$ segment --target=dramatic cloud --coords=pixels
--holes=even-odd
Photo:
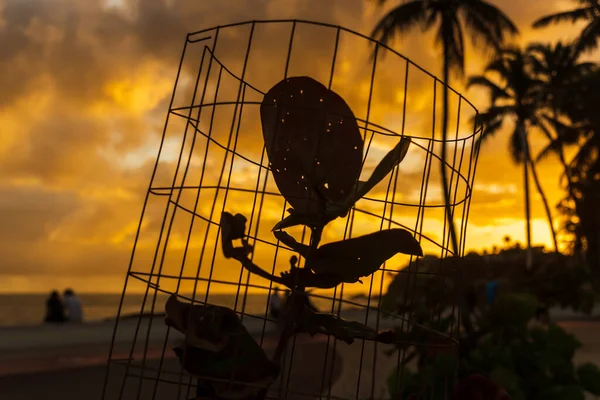
[[[367,34],[386,9],[364,0],[304,0],[276,1],[110,0],[82,1],[0,0],[0,115],[2,134],[0,148],[0,251],[3,255],[0,290],[32,291],[71,285],[86,291],[118,291],[123,284],[146,192],[153,171],[185,36],[189,32],[222,24],[256,19],[297,18],[337,24]],[[171,114],[153,187],[164,196],[150,195],[133,264],[135,271],[207,277],[214,265],[213,279],[240,280],[240,266],[222,259],[219,249],[214,249],[216,226],[209,228],[205,218],[218,222],[225,194],[205,187],[197,200],[195,190],[165,191],[171,184],[197,186],[202,174],[204,186],[217,185],[224,170],[222,186],[230,179],[231,187],[253,190],[264,185],[264,171],[254,164],[237,157],[232,167],[224,149],[232,131],[233,106],[218,106],[212,119],[212,107],[204,107],[196,126],[202,133],[211,134],[211,142],[197,133],[187,174],[183,177],[195,129],[188,125],[182,165],[177,164],[187,120]],[[370,57],[373,47],[348,33],[341,33],[331,87],[346,99],[357,116],[396,132],[430,139],[433,129],[433,78],[411,66],[405,95],[406,61],[389,53],[378,60],[372,94],[369,90],[373,65]],[[500,134],[482,147],[473,195],[467,248],[490,247],[507,233],[519,240],[523,239],[521,170],[508,159],[506,136]],[[250,24],[220,32],[203,103],[237,101]],[[291,26],[259,25],[255,30],[245,74],[245,80],[264,92],[283,77]],[[336,32],[326,29],[298,25],[287,75],[310,75],[328,84]],[[417,229],[417,208],[409,206],[419,204],[426,151],[414,145],[401,169],[395,201],[405,204],[395,207],[393,221]],[[257,231],[255,219],[250,228],[263,240],[272,240],[269,230],[282,216],[283,202],[280,196],[233,191],[228,193],[226,208],[255,218],[262,203],[262,217]],[[544,3],[508,1],[498,4],[518,23],[524,34],[521,40],[565,38],[564,27],[535,32],[528,27],[535,17],[569,5],[559,0]],[[393,46],[438,77],[441,71],[439,49],[433,46],[432,35],[414,31]],[[249,159],[259,163],[262,149],[258,106],[246,105],[240,124],[237,151]],[[213,43],[214,38],[188,47],[174,106],[189,107],[204,46]],[[422,234],[440,243],[443,233],[443,211],[438,207],[426,211]],[[553,205],[562,194],[557,185],[558,165],[552,159],[541,165],[542,180]],[[471,135],[473,111],[462,100],[460,124],[456,120],[459,97],[453,97],[451,126],[458,126],[458,137]],[[375,134],[363,174],[393,145],[394,141]],[[534,198],[534,241],[549,244],[548,232],[538,199]],[[438,164],[433,163],[425,202],[430,205],[441,204]],[[355,235],[380,228],[381,219],[357,213]],[[272,263],[275,247],[258,242],[255,261],[268,268]],[[486,59],[469,49],[467,73],[479,73]],[[337,240],[344,235],[346,220],[339,220],[326,233],[324,240]],[[383,214],[382,202],[363,200],[359,206],[367,212]],[[481,110],[486,106],[485,93],[473,91],[466,97]],[[437,83],[435,136],[439,136],[441,85]],[[387,180],[368,195],[375,200],[385,200]],[[217,98],[215,94],[219,70],[217,59],[236,76],[223,71]],[[166,215],[165,231],[170,229],[169,244],[162,242],[155,252]],[[247,87],[245,101],[261,101],[261,94]],[[470,143],[466,143],[462,174],[467,175]],[[287,253],[279,250],[277,269],[285,268]],[[439,248],[424,239],[426,251],[439,252]],[[175,278],[159,284],[166,288],[176,288]],[[194,209],[197,216],[190,235],[191,213]],[[271,178],[266,190],[277,191]],[[466,186],[459,182],[458,201]],[[406,259],[397,259],[391,264],[400,266]],[[427,139],[416,143],[427,148]],[[166,193],[181,207],[175,208]],[[193,103],[200,104],[200,92]],[[209,157],[203,157],[208,143]]]

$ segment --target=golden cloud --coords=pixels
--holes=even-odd
[[[339,24],[367,34],[385,10],[363,0],[293,1],[283,2],[260,0],[242,5],[237,1],[200,2],[189,0],[128,2],[62,0],[50,3],[40,0],[3,2],[0,12],[0,118],[3,122],[0,149],[0,244],[4,264],[0,289],[34,291],[68,285],[88,291],[120,291],[128,264],[145,195],[154,166],[185,33],[215,25],[252,19],[301,18]],[[198,216],[217,222],[225,199],[221,190],[213,207],[216,189],[203,189],[196,206],[197,191],[187,189],[170,195],[188,210],[196,210],[197,217],[179,207],[176,212],[166,196],[151,196],[144,218],[133,268],[137,271],[163,270],[178,276],[186,247],[190,253],[184,264],[183,274],[207,276],[214,264],[213,278],[240,280],[240,266],[225,260],[214,246],[217,229]],[[508,161],[506,137],[499,135],[482,148],[470,216],[468,248],[480,248],[499,242],[504,233],[523,240],[521,170]],[[441,101],[436,104],[436,131],[433,127],[433,79],[411,67],[407,89],[404,84],[406,62],[387,53],[378,63],[369,120],[394,131],[422,137],[439,136]],[[157,173],[151,185],[156,188],[184,185],[198,186],[202,173],[205,186],[218,184],[222,167],[228,177],[230,158],[217,144],[227,145],[234,107],[218,107],[210,141],[191,128],[184,143],[185,119],[171,115]],[[343,33],[331,88],[344,97],[359,118],[366,119],[372,65],[369,57],[372,47]],[[258,27],[246,74],[246,79],[264,92],[282,78],[290,32],[274,25]],[[329,80],[334,41],[324,30],[299,27],[289,75],[308,74],[325,83]],[[565,30],[531,31],[527,27],[535,17],[566,6],[559,1],[541,3],[506,1],[498,4],[524,29],[524,39],[562,37]],[[426,153],[415,145],[401,168],[396,202],[418,203]],[[400,51],[437,76],[441,70],[438,49],[431,45],[433,36],[415,31],[395,44]],[[263,147],[257,106],[245,107],[238,143],[240,154],[259,162]],[[247,41],[246,26],[221,36],[216,57],[239,76]],[[202,45],[184,61],[182,86],[176,94],[176,105],[190,106]],[[261,222],[257,234],[262,240],[273,240],[269,231],[284,211],[282,198],[269,195],[264,198]],[[236,157],[229,184],[237,188],[255,190],[260,168]],[[234,190],[227,195],[226,209],[256,216],[261,196]],[[438,208],[425,211],[423,234],[438,242],[443,238],[443,212]],[[552,203],[562,194],[557,185],[558,165],[550,159],[539,167]],[[461,106],[461,120],[457,122],[458,97],[452,97],[452,124],[463,138],[472,132],[466,105]],[[364,175],[394,142],[376,135]],[[222,80],[217,100],[236,99],[240,82],[230,75]],[[398,206],[394,222],[416,228],[416,207]],[[440,203],[438,165],[432,164],[427,204]],[[550,243],[540,206],[534,207],[536,243]],[[357,213],[356,233],[378,230],[382,220]],[[265,267],[272,264],[276,249],[266,243],[257,243],[256,260]],[[486,60],[469,49],[467,73],[479,72]],[[336,221],[326,233],[326,241],[338,240],[344,233],[346,220]],[[168,245],[158,236],[165,217],[174,220]],[[378,215],[384,212],[381,202],[363,200],[359,206]],[[473,91],[468,98],[481,109],[487,104],[485,93]],[[210,113],[206,112],[196,122],[203,134],[210,130]],[[388,182],[380,185],[368,196],[375,200],[384,200]],[[177,170],[178,153],[184,147],[183,166],[190,160],[190,167],[184,181],[183,167]],[[207,101],[215,101],[216,75],[209,79]],[[290,254],[279,252],[277,268],[284,269]],[[154,262],[156,247],[164,250],[164,261]],[[247,91],[247,101],[261,101],[259,93]],[[424,246],[432,253],[440,250],[425,239]],[[267,183],[268,191],[277,191],[271,178]],[[165,287],[175,287],[175,280],[168,280]],[[439,101],[442,87],[438,83],[436,95]],[[393,265],[402,265],[406,260],[394,260]],[[207,145],[210,157],[203,158]],[[193,150],[190,138],[196,137]]]

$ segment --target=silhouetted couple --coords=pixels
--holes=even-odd
[[[66,289],[62,300],[57,290],[53,291],[46,302],[46,312],[45,323],[61,323],[68,322],[79,323],[83,322],[83,315],[82,306],[80,301],[71,289]]]

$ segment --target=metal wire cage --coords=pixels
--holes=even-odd
[[[414,138],[405,160],[367,196],[358,201],[345,218],[339,218],[326,227],[322,241],[329,242],[397,226],[412,231],[426,254],[434,254],[442,260],[453,255],[449,247],[449,226],[444,209],[444,198],[440,183],[441,149],[441,94],[445,84],[394,50],[363,35],[338,26],[297,20],[243,22],[204,30],[187,35],[155,165],[144,204],[116,322],[103,393],[103,399],[193,399],[195,382],[173,357],[171,346],[182,337],[164,324],[164,303],[171,293],[191,303],[224,305],[233,309],[267,353],[273,348],[273,326],[268,309],[273,283],[247,272],[238,264],[224,258],[219,248],[219,222],[222,211],[247,215],[250,244],[254,245],[253,262],[276,274],[288,268],[292,251],[279,243],[270,232],[273,225],[285,216],[286,204],[273,179],[261,132],[259,108],[265,93],[279,81],[291,76],[310,76],[341,96],[351,107],[363,135],[364,147],[363,177],[404,134]],[[359,340],[350,346],[331,337],[312,338],[296,336],[285,352],[281,376],[266,396],[274,398],[332,398],[349,399],[387,397],[386,378],[400,362],[402,352],[391,358],[382,354],[390,346]],[[378,328],[411,324],[411,314],[391,316],[381,310],[382,295],[394,274],[406,274],[408,280],[419,274],[420,258],[397,255],[362,283],[342,284],[331,290],[315,290],[310,294],[319,309]],[[450,204],[458,235],[460,252],[464,252],[467,220],[478,154],[476,142],[482,130],[476,123],[477,110],[462,95],[451,89],[447,168],[451,191]],[[289,231],[306,243],[306,228],[297,227]],[[458,333],[458,327],[447,334],[452,340]],[[410,307],[411,293],[402,300]]]

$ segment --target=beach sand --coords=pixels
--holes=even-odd
[[[101,400],[107,361],[114,323],[96,323],[76,326],[0,328],[0,400],[15,400],[54,399],[61,400]],[[290,400],[314,398],[318,392],[342,399],[388,398],[384,380],[396,365],[397,357],[383,354],[390,346],[378,345],[376,353],[373,343],[358,341],[352,345],[332,340],[328,343],[327,337],[300,335],[289,346],[281,380],[272,385],[271,393],[275,398],[280,387]],[[135,399],[176,400],[192,398],[186,392],[189,377],[181,369],[169,348],[181,338],[171,333],[165,347],[166,329],[161,317],[152,321],[146,320],[138,329],[138,343],[134,350],[129,372],[139,377],[130,377],[122,384],[128,358],[131,354],[131,339],[137,327],[137,320],[123,321],[119,326],[113,359],[123,358],[121,362],[111,364],[106,399]],[[576,362],[591,361],[600,364],[600,321],[572,320],[559,323],[577,336],[585,345],[576,355]],[[264,339],[265,350],[271,354],[276,344],[275,326],[268,326]],[[244,321],[249,330],[260,340],[262,321]],[[161,378],[172,382],[155,385],[156,371],[165,348]],[[360,320],[361,313],[344,315],[349,319]],[[379,326],[383,328],[395,322],[382,320]],[[367,322],[373,326],[377,323],[373,314]],[[142,363],[144,367],[143,379],[139,379]],[[147,341],[147,349],[145,362],[143,356]]]

